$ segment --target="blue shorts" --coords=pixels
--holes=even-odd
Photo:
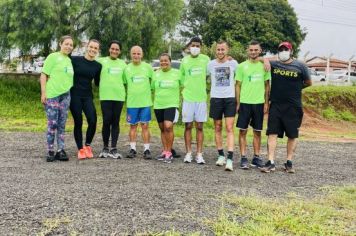
[[[148,123],[151,119],[151,107],[144,107],[142,108],[127,108],[127,122],[132,125],[135,125],[139,123]]]

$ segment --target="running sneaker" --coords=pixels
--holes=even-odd
[[[93,154],[91,146],[86,146],[88,145],[84,146],[84,148],[83,148],[85,152],[86,157],[90,159],[91,157],[92,159],[94,155]]]
[[[55,155],[54,151],[48,151],[46,158],[47,163],[48,162],[52,162],[55,161]]]
[[[254,167],[260,168],[263,167],[263,160],[262,158],[258,156],[254,156],[252,162],[251,161],[251,166]]]
[[[233,171],[233,160],[231,159],[227,159],[226,162],[225,170],[228,171]]]
[[[192,157],[191,153],[187,153],[185,156],[184,161],[184,163],[191,163],[192,161]]]
[[[77,156],[79,160],[81,160],[86,159],[86,155],[85,150],[83,147],[82,149],[78,150],[78,155]]]
[[[104,147],[100,154],[99,153],[99,158],[107,158],[109,155],[109,148],[108,147]]]
[[[205,164],[205,160],[204,160],[203,156],[197,156],[196,159],[196,163],[199,164]]]
[[[69,159],[66,153],[62,148],[61,150],[57,151],[56,156],[55,154],[55,159],[61,161],[68,161]]]
[[[218,156],[218,159],[216,163],[217,166],[222,166],[226,164],[226,158],[223,156]]]
[[[284,168],[285,172],[290,173],[295,173],[295,170],[293,168],[292,163],[290,163],[286,162],[285,164],[284,162]]]
[[[269,159],[261,169],[260,167],[261,172],[266,173],[267,173],[275,171],[275,164],[272,164],[270,160]]]
[[[164,163],[172,163],[173,157],[172,153],[170,152],[166,152],[165,155],[164,159]]]
[[[179,158],[182,156],[176,152],[175,149],[171,149],[171,151],[173,158]]]
[[[132,149],[130,149],[130,150],[126,157],[129,158],[135,158],[137,153],[136,150]]]
[[[240,163],[240,168],[243,169],[249,169],[249,165],[248,160],[246,157],[242,157]]]
[[[147,160],[153,159],[152,158],[151,153],[149,149],[146,149],[143,154],[143,158]]]
[[[112,148],[109,153],[108,156],[114,159],[121,159],[122,157],[122,156],[117,150],[117,148]]]
[[[165,158],[165,153],[164,150],[161,154],[156,157],[156,160],[163,161]]]

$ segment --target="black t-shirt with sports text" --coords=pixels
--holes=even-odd
[[[307,66],[303,63],[294,59],[291,63],[285,64],[279,61],[271,61],[271,84],[270,101],[278,103],[289,103],[302,108],[302,92],[304,81],[310,80],[310,75]]]
[[[88,60],[83,56],[72,56],[71,59],[73,67],[74,73],[74,77],[73,86],[71,89],[71,96],[82,97],[93,97],[92,90],[92,83],[93,79],[96,86],[99,86],[100,77],[101,69],[102,67],[100,63],[94,60],[92,61]]]

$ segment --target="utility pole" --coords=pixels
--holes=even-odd
[[[327,57],[327,61],[326,76],[326,85],[330,84],[329,83],[330,73],[330,60],[333,55],[333,53],[332,53]]]
[[[353,55],[349,58],[348,71],[348,79],[347,81],[349,84],[350,80],[351,66],[353,58],[356,56],[354,55]]]
[[[307,51],[304,55],[304,62],[307,63],[307,57],[310,53],[310,51]]]

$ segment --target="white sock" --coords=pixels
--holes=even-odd
[[[190,156],[191,158],[192,154],[191,152],[187,152],[186,155],[186,156]]]
[[[202,154],[203,153],[197,153],[197,159],[199,157],[203,157]]]
[[[271,164],[274,164],[274,160],[270,160]]]
[[[151,149],[150,148],[150,144],[148,143],[149,144],[144,144],[144,151]]]
[[[134,150],[136,150],[136,142],[130,142],[130,148]]]

